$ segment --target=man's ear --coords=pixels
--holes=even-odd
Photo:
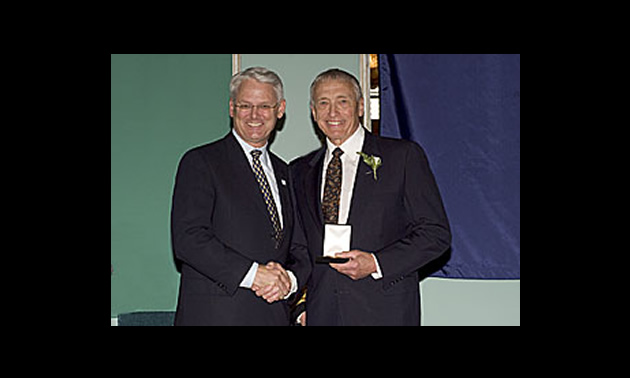
[[[363,117],[364,115],[364,107],[365,109],[364,103],[364,99],[362,96],[359,101],[359,105],[358,117]]]
[[[231,98],[229,101],[229,111],[230,117],[234,118],[235,114],[234,109],[234,104]]]
[[[277,118],[280,119],[284,116],[286,109],[286,100],[282,100],[280,103]]]

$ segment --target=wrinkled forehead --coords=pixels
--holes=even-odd
[[[333,99],[341,97],[351,98],[357,100],[355,92],[353,85],[350,81],[341,79],[328,79],[318,82],[314,87],[314,99],[316,100],[324,97],[329,99]]]

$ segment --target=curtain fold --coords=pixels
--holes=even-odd
[[[380,54],[381,116],[381,135],[416,141],[425,149],[442,195],[453,233],[453,245],[451,259],[442,269],[432,275],[438,277],[482,279],[520,279],[520,54]]]

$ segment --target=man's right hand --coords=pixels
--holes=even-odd
[[[291,286],[291,282],[285,269],[279,264],[274,262],[270,262],[266,265],[259,265],[257,269],[256,275],[251,289],[255,292],[257,296],[265,299],[268,303],[272,303],[285,297],[289,293]]]

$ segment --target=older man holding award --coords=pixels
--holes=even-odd
[[[307,285],[306,308],[306,325],[420,325],[419,269],[443,255],[449,249],[451,240],[450,228],[438,189],[423,149],[413,142],[377,137],[361,127],[360,118],[364,113],[363,99],[357,78],[337,68],[319,74],[311,86],[311,110],[318,127],[326,136],[326,146],[292,162],[291,169],[297,202],[314,268]]]

